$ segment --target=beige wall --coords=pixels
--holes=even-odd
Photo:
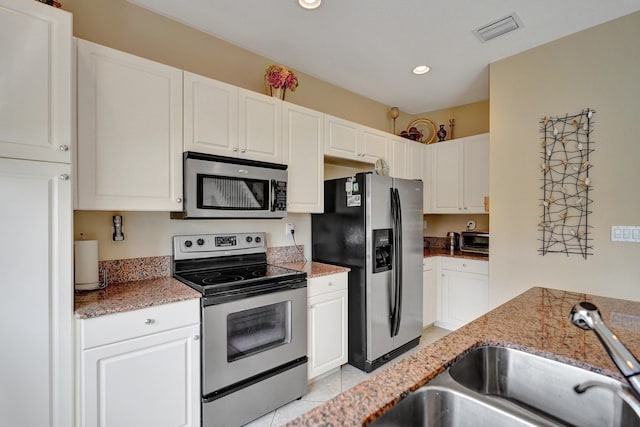
[[[427,118],[433,122],[437,129],[439,129],[439,125],[444,123],[447,134],[446,140],[450,139],[449,119],[454,119],[454,138],[460,138],[489,132],[489,100],[477,102],[435,111],[422,113],[414,115],[406,115],[402,114],[397,120],[396,128],[398,134],[402,130],[406,129],[410,122],[418,118]]]
[[[459,232],[466,230],[466,225],[468,220],[472,220],[476,221],[476,230],[489,230],[489,214],[449,214],[431,214],[429,215],[424,215],[424,218],[427,222],[427,228],[422,231],[425,236],[436,237],[445,237],[449,231]]]
[[[305,256],[310,260],[311,224],[311,216],[307,214],[289,214],[285,219],[277,220],[171,220],[168,212],[123,212],[78,211],[74,212],[74,240],[80,240],[80,233],[84,233],[86,240],[99,240],[99,260],[107,260],[172,255],[172,236],[178,234],[221,233],[263,231],[267,233],[267,246],[288,246],[294,244],[292,238],[285,235],[285,223],[294,223],[296,243],[305,245]],[[126,240],[116,243],[112,242],[112,217],[115,213],[123,216],[123,230]]]
[[[490,69],[491,163],[491,227],[490,300],[492,305],[498,304],[530,287],[540,285],[640,301],[640,275],[635,268],[640,260],[640,244],[610,242],[611,225],[640,225],[640,199],[637,194],[640,183],[640,129],[638,122],[640,107],[640,12],[627,16],[492,64]],[[589,218],[593,233],[594,255],[587,258],[557,254],[538,255],[540,233],[536,230],[542,211],[539,200],[541,196],[540,145],[539,120],[545,116],[577,113],[586,108],[596,109],[593,137],[595,152],[591,155],[593,191],[590,195],[594,200]]]

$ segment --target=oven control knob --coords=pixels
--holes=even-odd
[[[256,238],[255,236],[255,241],[256,243],[260,243],[261,241],[261,237],[257,236]]]
[[[184,243],[184,245],[188,248],[190,248],[192,245],[193,244],[191,240],[186,240]]]
[[[197,241],[197,243],[200,247],[201,246],[204,244],[204,240],[201,238],[200,237]]]
[[[247,236],[246,238],[246,242],[249,243],[251,243],[253,239],[251,236]]]

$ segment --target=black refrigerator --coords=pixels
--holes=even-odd
[[[350,364],[367,372],[371,371],[409,349],[418,345],[422,332],[422,288],[423,241],[422,232],[423,183],[419,180],[396,179],[367,172],[350,177],[324,181],[324,214],[312,214],[312,257],[314,261],[349,267],[348,296],[348,359]]]

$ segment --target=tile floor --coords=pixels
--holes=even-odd
[[[384,366],[369,374],[345,363],[341,368],[309,384],[308,393],[299,400],[294,401],[246,425],[245,427],[276,427],[281,426],[308,411],[365,380],[372,374],[379,372]],[[425,328],[419,346],[400,356],[394,360],[399,360],[448,334],[451,331],[434,326]]]

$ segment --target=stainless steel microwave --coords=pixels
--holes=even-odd
[[[171,212],[171,218],[177,219],[238,218],[286,218],[287,188],[287,169],[286,165],[191,152],[185,152],[183,167],[183,212]]]

